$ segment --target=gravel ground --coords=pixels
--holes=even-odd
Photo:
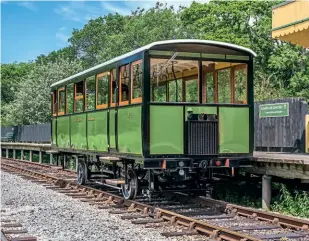
[[[107,210],[99,210],[87,204],[48,189],[17,176],[1,171],[1,214],[2,218],[14,218],[24,226],[28,231],[27,236],[32,235],[37,237],[40,241],[45,240],[56,241],[103,240],[107,240],[111,241],[116,240],[170,240],[182,240],[182,238],[165,238],[159,233],[163,229],[147,228],[143,226],[130,224],[130,221],[121,220],[118,216],[109,214]]]

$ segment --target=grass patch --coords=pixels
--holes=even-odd
[[[274,197],[273,202],[274,202],[271,207],[272,211],[276,211],[281,213],[288,214],[295,216],[309,218],[309,196],[308,192],[304,191],[293,190],[289,190],[285,185],[281,184],[280,196]]]

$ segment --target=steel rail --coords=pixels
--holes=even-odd
[[[258,220],[271,222],[275,225],[279,225],[283,227],[287,227],[292,228],[297,230],[301,230],[308,231],[309,229],[309,220],[302,219],[284,215],[251,208],[241,206],[234,204],[229,203],[222,201],[209,198],[205,198],[201,197],[200,199],[195,199],[194,202],[203,203],[208,206],[214,206],[212,207],[220,206],[224,207],[227,212],[246,217],[251,218]]]
[[[201,234],[207,235],[218,240],[237,241],[261,241],[261,239],[247,235],[239,233],[227,228],[223,228],[219,226],[209,224],[209,223],[192,218],[163,209],[159,208],[153,208],[152,206],[142,203],[130,200],[125,200],[123,197],[103,191],[93,188],[84,186],[43,173],[38,172],[26,169],[9,164],[1,162],[1,168],[14,171],[34,177],[46,180],[51,182],[55,185],[59,186],[63,188],[69,185],[89,194],[95,195],[108,198],[110,201],[114,201],[127,207],[129,207],[129,209],[139,211],[149,215],[151,217],[155,214],[155,218],[162,218],[165,220],[182,226],[189,227],[189,230],[193,231],[194,230]]]

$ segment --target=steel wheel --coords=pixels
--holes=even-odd
[[[84,163],[80,163],[78,164],[77,177],[77,183],[80,185],[84,185],[86,181],[86,168]]]
[[[128,183],[126,184],[122,184],[122,193],[124,198],[128,200],[129,199],[133,199],[136,197],[138,190],[138,179],[135,171],[133,170],[128,170]]]

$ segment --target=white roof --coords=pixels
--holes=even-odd
[[[177,40],[170,40],[160,41],[154,42],[142,47],[132,51],[120,56],[114,58],[110,60],[83,71],[52,84],[51,87],[62,85],[67,82],[74,79],[82,76],[88,73],[89,72],[98,70],[103,67],[118,61],[125,58],[132,56],[138,53],[152,48],[155,46],[163,45],[168,44],[188,43],[197,44],[214,45],[218,46],[231,48],[235,50],[238,50],[246,52],[249,54],[253,55],[255,57],[257,56],[255,52],[248,48],[243,47],[238,45],[223,42],[208,40],[185,39],[179,39]]]

